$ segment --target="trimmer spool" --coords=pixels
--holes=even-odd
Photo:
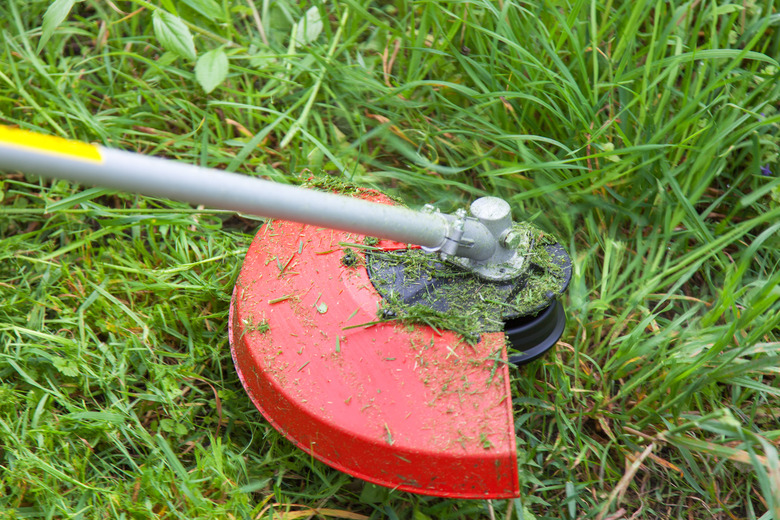
[[[429,208],[421,213],[396,205],[378,192],[362,190],[352,197],[287,186],[249,177],[38,134],[0,125],[0,168],[188,202],[279,219],[266,222],[251,243],[233,293],[229,319],[230,344],[238,373],[251,399],[268,421],[296,445],[328,465],[371,482],[416,493],[463,498],[507,498],[519,496],[519,489],[508,363],[523,363],[541,355],[558,341],[566,322],[559,298],[571,280],[571,261],[562,246],[533,226],[513,223],[507,202],[488,196],[451,216]],[[384,238],[367,241],[366,235]]]

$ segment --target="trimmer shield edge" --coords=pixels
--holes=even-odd
[[[263,225],[249,248],[233,294],[230,310],[230,347],[240,379],[255,406],[274,427],[298,447],[328,465],[363,480],[404,491],[453,498],[509,498],[519,496],[518,470],[504,333],[483,333],[478,343],[471,346],[454,333],[425,326],[379,321],[377,314],[382,298],[370,282],[361,251],[364,236],[283,221],[272,221]],[[382,194],[366,191],[360,195],[372,201],[390,203]],[[375,247],[398,250],[406,245],[382,240]]]

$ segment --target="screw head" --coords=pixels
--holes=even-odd
[[[500,243],[505,249],[516,250],[527,245],[529,237],[528,234],[520,231],[510,229],[499,237]]]

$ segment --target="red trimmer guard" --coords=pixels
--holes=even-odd
[[[274,221],[263,226],[251,244],[234,291],[230,312],[230,344],[239,376],[255,406],[274,427],[304,451],[336,469],[374,483],[411,492],[457,498],[506,498],[518,496],[519,488],[509,382],[503,333],[484,333],[476,346],[468,345],[452,332],[386,322],[366,325],[376,321],[381,298],[370,281],[361,256],[357,265],[348,266],[341,262],[348,243],[362,244],[364,237],[290,222]],[[380,194],[368,193],[362,197],[379,202],[390,202]],[[377,247],[392,249],[406,246],[382,240]]]

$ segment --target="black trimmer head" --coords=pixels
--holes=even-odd
[[[555,345],[564,331],[566,320],[564,309],[559,297],[567,288],[571,279],[572,269],[570,258],[562,246],[533,226],[524,223],[517,226],[526,236],[525,265],[521,274],[511,279],[498,281],[487,280],[471,271],[417,249],[394,251],[370,251],[366,254],[369,277],[384,301],[381,313],[384,318],[425,324],[458,332],[468,341],[478,342],[481,333],[503,331],[506,336],[510,362],[520,365],[537,358]]]

